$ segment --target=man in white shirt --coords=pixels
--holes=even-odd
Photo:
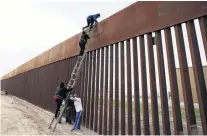
[[[79,97],[78,98],[76,94],[74,94],[73,97],[69,98],[74,101],[74,105],[76,110],[76,117],[74,127],[71,131],[76,130],[80,130],[80,119],[82,112],[83,109],[81,99]]]

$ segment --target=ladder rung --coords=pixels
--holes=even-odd
[[[72,76],[77,74],[77,72],[74,72],[70,75]]]
[[[78,76],[72,76],[71,79],[74,79]]]

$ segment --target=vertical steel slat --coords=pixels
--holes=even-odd
[[[80,95],[81,91],[81,80],[83,75],[82,74],[82,67],[80,67],[79,74],[79,76],[76,84],[77,88],[77,93],[80,98],[81,98],[81,93]]]
[[[84,72],[84,68],[85,60],[84,60],[81,67],[81,75],[82,75],[80,79],[80,96],[81,100],[83,100],[83,96],[84,92],[83,91],[84,79],[85,75]],[[83,103],[83,102],[82,101],[82,103]]]
[[[76,57],[75,55],[72,59],[72,63],[71,74],[72,74],[74,68],[75,68],[76,61]],[[74,93],[77,93],[77,85],[76,87],[77,84],[75,84],[74,89],[73,88]],[[76,83],[77,83],[77,79],[76,78]],[[74,119],[75,121],[75,117],[73,117]]]
[[[110,70],[109,81],[109,90],[108,88],[109,92],[109,123],[108,121],[109,130],[108,134],[111,135],[112,135],[113,129],[113,116],[114,118],[113,113],[113,64],[114,66],[115,62],[113,62],[113,47],[115,46],[111,45],[110,48],[110,55],[109,53],[110,62],[109,60],[110,65],[109,72]]]
[[[89,65],[88,70],[89,68],[88,81],[88,86],[87,95],[88,93],[87,98],[87,106],[86,119],[87,119],[86,123],[87,123],[86,127],[89,128],[90,122],[89,124],[90,118],[90,104],[91,100],[90,102],[91,98],[91,73],[92,69],[91,71],[92,67],[92,52],[89,52]]]
[[[89,94],[89,88],[90,84],[89,86],[90,82],[89,79],[90,81],[90,76],[91,72],[89,75],[90,68],[89,70],[90,65],[90,61],[91,61],[90,57],[91,55],[89,51],[88,53],[88,59],[87,57],[88,61],[87,64],[88,62],[87,67],[87,72],[86,76],[87,74],[86,79],[86,97],[85,95],[86,99],[86,103],[85,104],[86,108],[85,117],[86,115],[85,119],[86,117],[85,122],[85,127],[89,128],[88,127],[88,108]]]
[[[127,99],[128,103],[128,114],[127,112],[128,116],[128,135],[133,135],[133,131],[132,118],[132,89],[131,85],[132,85],[131,81],[132,83],[131,78],[131,59],[132,61],[131,54],[131,50],[130,39],[126,40],[126,50],[127,56],[126,54],[127,62],[127,97],[128,101]]]
[[[91,94],[92,94],[91,99],[91,105],[90,120],[90,129],[93,129],[94,115],[94,106],[95,102],[94,104],[95,100],[94,102],[95,92],[95,76],[96,72],[95,74],[96,62],[96,51],[97,50],[93,51],[93,55],[92,60],[93,60],[92,69],[92,76],[91,83],[92,81]]]
[[[88,62],[89,54],[87,53],[85,57],[85,76],[84,89],[84,93],[83,106],[84,104],[83,111],[83,124],[85,127],[86,121],[86,115],[87,101],[87,89],[88,85],[87,87],[88,79]]]
[[[83,65],[83,75],[84,75],[82,87],[82,97],[81,101],[82,99],[83,108],[83,112],[81,118],[81,124],[84,125],[84,121],[83,117],[85,117],[85,111],[86,105],[85,101],[86,97],[86,82],[85,81],[87,76],[86,75],[87,71],[86,66],[87,68],[86,64],[87,66],[87,55],[86,53],[85,59]]]
[[[105,70],[105,74],[104,72],[105,76],[105,82],[104,87],[105,85],[104,90],[105,88],[104,93],[104,119],[102,120],[104,120],[103,124],[104,122],[103,131],[103,135],[107,135],[107,126],[108,114],[107,116],[108,112],[108,104],[107,106],[108,100],[108,67],[109,53],[109,47],[107,47],[109,46],[105,47],[105,68],[104,66]]]
[[[99,132],[98,132],[101,136],[102,132],[102,127],[103,113],[103,87],[104,73],[104,69],[101,67],[101,73],[100,78],[101,76],[100,83],[100,103],[99,118]],[[101,48],[101,66],[102,66],[103,66],[104,62],[104,48]]]
[[[174,127],[174,131],[175,135],[182,134],[183,134],[183,129],[181,116],[180,103],[177,80],[175,64],[174,55],[174,51],[172,41],[171,31],[169,27],[164,30],[165,34],[166,48],[168,62],[168,66],[169,74],[170,84],[172,99],[172,107],[173,113]]]
[[[155,34],[155,41],[157,49],[157,53],[158,67],[159,82],[160,90],[161,101],[162,115],[162,120],[163,134],[171,134],[170,127],[169,113],[168,104],[167,91],[166,84],[165,71],[164,64],[163,51],[163,47],[161,37],[161,31],[156,31]]]
[[[36,76],[35,71],[33,68],[32,73],[31,80],[32,78],[31,87],[30,98],[36,106],[37,103],[35,102],[39,100],[33,98],[37,97],[36,96],[35,85],[34,86],[35,80],[35,74]]]
[[[98,116],[99,106],[98,108],[99,104],[99,76],[100,62],[100,49],[97,49],[99,50],[95,50],[97,51],[97,54],[96,59],[97,57],[96,64],[96,80],[95,85],[96,83],[95,95],[96,93],[95,100],[95,111],[94,109],[95,113],[94,127],[94,131],[97,132],[98,132]]]
[[[36,85],[35,91],[36,91],[39,98],[39,102],[38,100],[37,105],[40,105],[41,100],[40,97],[40,91],[38,90],[40,90],[39,86],[40,88],[39,81],[39,69],[40,71],[39,67],[37,70],[36,68],[36,73],[37,71],[36,76],[36,83],[35,87]]]
[[[75,87],[75,93],[78,94],[79,84],[80,72],[78,76],[76,79],[76,83],[74,89]],[[74,65],[73,69],[74,69],[77,61],[77,56],[75,56],[74,59]]]
[[[84,62],[84,60],[79,70],[79,76],[77,82],[77,86],[76,84],[77,88],[77,92],[79,97],[81,98],[81,83],[83,75],[82,72],[82,68],[84,67],[82,67]],[[78,57],[78,56],[77,55],[77,57]],[[77,60],[76,59],[76,61],[77,61]]]
[[[117,42],[115,45],[115,64],[114,62],[115,66],[115,76],[114,74],[115,78],[114,82],[115,86],[115,90],[114,88],[115,92],[115,115],[114,113],[115,117],[114,123],[115,127],[114,125],[115,130],[114,131],[114,135],[118,135],[119,133],[119,114],[120,116],[119,109],[119,78],[120,80],[119,69],[120,65],[119,58],[119,52],[118,48],[119,50],[118,46],[119,46]]]
[[[67,87],[68,82],[67,77],[69,76],[68,73],[68,59],[65,59],[63,62],[63,69],[64,67],[63,72],[63,81],[66,85]]]
[[[198,100],[199,102],[199,106],[201,117],[203,133],[205,136],[207,133],[207,93],[206,88],[204,75],[201,60],[199,50],[198,43],[195,30],[194,22],[192,21],[188,21],[186,25],[187,26],[187,30],[189,42],[190,49],[192,61],[193,66],[193,70],[195,81],[197,93]]]
[[[24,75],[24,82],[23,86],[24,84],[22,92],[25,94],[26,90],[25,87],[26,89],[27,81],[27,76],[28,72],[25,72]],[[25,99],[24,94],[22,97],[24,101]],[[41,87],[41,89],[42,89],[42,88]]]
[[[70,72],[70,76],[72,73],[76,62],[75,58],[76,60],[75,56],[71,58],[71,63]],[[72,119],[74,123],[75,121],[75,113],[76,115],[75,111],[75,107],[73,107],[72,110]],[[74,86],[73,91],[73,93],[76,93],[76,89],[77,91],[76,86]],[[70,80],[70,79],[69,78],[69,80]]]
[[[83,106],[83,92],[84,94],[83,89],[83,85],[84,79],[83,81],[84,77],[84,61],[81,67],[80,74],[81,74],[80,83],[80,87],[79,96],[81,100]],[[80,118],[80,124],[82,124],[82,115]]]
[[[61,61],[55,63],[57,63],[57,75],[58,85],[60,82],[64,82],[61,80],[62,74],[62,72]],[[65,82],[65,84],[66,84],[66,83]]]
[[[191,131],[191,126],[196,126],[196,119],[194,109],[192,93],[190,82],[190,79],[189,74],[187,61],[185,47],[184,42],[182,29],[181,24],[179,24],[175,26],[175,31],[176,41],[177,45],[178,53],[180,68],[180,72],[182,84],[182,88],[184,100],[185,108],[186,118],[187,122],[188,134],[192,134]]]
[[[121,94],[121,135],[125,135],[125,72],[124,61],[125,63],[124,56],[124,41],[121,41],[121,47],[120,51],[121,59],[121,66],[120,64],[121,68],[121,86],[120,90]]]
[[[81,95],[82,91],[81,89],[83,88],[81,88],[82,84],[83,72],[82,74],[83,64],[85,62],[83,62],[81,67],[80,68],[80,72],[79,70],[80,75],[78,79],[78,83],[80,84],[77,84],[78,88],[78,96],[81,98],[81,97],[82,93]],[[81,99],[81,100],[82,100],[83,99]]]
[[[43,72],[44,67],[40,67],[38,75],[39,75],[39,85],[38,83],[39,89],[38,89],[39,93],[39,94],[40,99],[42,95],[42,91],[39,91],[39,90],[43,90],[43,86],[44,82],[43,74],[42,70]],[[52,95],[51,98],[52,100]]]
[[[204,16],[200,18],[199,17],[199,21],[201,33],[203,41],[204,48],[206,57],[207,59],[207,16]]]
[[[159,122],[158,107],[158,103],[156,84],[155,70],[154,55],[153,50],[152,35],[153,34],[149,33],[147,35],[147,43],[148,51],[149,67],[149,71],[150,87],[151,101],[152,117],[152,123],[153,133],[151,134],[155,135],[159,135],[160,133]]]
[[[139,70],[138,65],[138,57],[137,53],[138,55],[137,41],[137,37],[135,37],[131,40],[133,40],[133,51],[134,67],[133,65],[134,69],[134,81],[133,79],[134,85],[134,95],[135,99],[134,97],[135,101],[135,135],[141,135],[141,129],[140,114],[140,99],[139,84],[139,72],[138,68]]]
[[[67,82],[66,80],[67,84],[68,84],[71,77],[70,73],[71,67],[71,58],[68,58],[67,61],[67,67],[66,78]]]
[[[143,119],[144,133],[145,135],[149,135],[150,134],[149,123],[149,117],[148,100],[147,84],[146,67],[145,51],[144,36],[145,35],[143,35],[139,37],[140,47],[140,53],[141,69],[141,75],[142,91],[142,95],[143,111]]]

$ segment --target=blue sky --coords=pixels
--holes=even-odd
[[[98,20],[100,21],[104,19],[135,2],[132,0],[128,1],[120,0],[102,0],[98,1],[76,0],[15,0],[1,0],[0,3],[0,59],[1,66],[0,69],[0,77],[7,73],[11,71],[20,65],[50,48],[81,31],[81,28],[86,25],[86,17],[90,14],[101,13],[101,18]]]

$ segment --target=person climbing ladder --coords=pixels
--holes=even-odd
[[[82,28],[84,32],[84,30],[85,28],[89,27],[90,29],[94,26],[93,25],[95,21],[95,26],[98,22],[96,19],[100,17],[100,13],[97,14],[93,15],[89,15],[87,18],[87,26],[86,26]]]
[[[95,26],[98,22],[96,19],[100,17],[100,14],[95,14],[97,15],[91,15],[87,17],[87,26],[85,27],[83,27],[83,31],[81,35],[81,37],[79,41],[80,50],[79,55],[82,57],[78,57],[78,58],[72,73],[71,72],[71,77],[68,83],[67,88],[64,87],[64,83],[62,81],[60,85],[61,86],[58,86],[55,94],[53,98],[54,98],[56,105],[57,105],[55,115],[52,120],[48,128],[49,129],[50,129],[55,119],[56,119],[55,125],[54,126],[53,130],[54,132],[56,128],[58,123],[61,123],[61,119],[65,110],[66,110],[68,106],[68,110],[69,109],[68,100],[70,99],[75,102],[74,103],[76,111],[76,118],[75,122],[74,127],[71,131],[80,129],[80,122],[79,122],[83,108],[82,107],[81,99],[79,98],[75,95],[72,98],[71,95],[72,91],[75,85],[78,78],[79,73],[85,57],[84,50],[85,50],[85,46],[87,42],[91,35],[90,33],[94,23],[95,21]],[[70,124],[72,123],[70,119],[70,114],[68,111],[66,122],[70,123]],[[60,109],[60,108],[64,99],[66,103],[60,111]],[[89,32],[89,34],[86,33],[87,29],[85,32],[84,29],[88,27],[90,27]]]
[[[62,102],[65,98],[66,100],[66,97],[67,93],[72,91],[72,88],[69,89],[65,88],[65,87],[63,82],[61,82],[59,86],[58,86],[54,96],[53,99],[54,99],[57,106],[56,109],[55,114],[55,118],[59,117],[58,116],[58,112],[60,111],[61,104],[62,106]]]
[[[86,44],[88,39],[90,39],[89,35],[84,31],[83,31],[79,42],[80,50],[81,48],[79,55],[82,56],[84,52],[85,48],[85,44]]]

